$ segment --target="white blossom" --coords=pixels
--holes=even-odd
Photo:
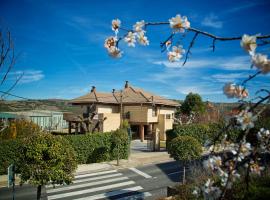
[[[247,109],[241,111],[236,117],[237,122],[240,126],[242,130],[247,130],[245,129],[253,128],[254,126],[254,121],[258,120],[257,119],[257,116],[253,116],[252,112],[249,111],[249,107],[245,108]]]
[[[222,165],[222,160],[220,156],[213,156],[207,159],[208,160],[203,161],[203,165],[205,169],[206,168],[207,170],[207,168],[212,170],[217,169]]]
[[[247,143],[245,142],[240,145],[240,149],[237,159],[239,162],[243,160],[248,156],[251,154],[252,148],[250,143]]]
[[[120,49],[114,46],[113,46],[109,48],[108,51],[109,55],[114,58],[118,58],[122,57],[122,51],[120,51]]]
[[[139,21],[134,24],[136,25],[133,25],[133,30],[136,32],[145,32],[143,29],[145,25],[145,21],[143,20],[141,21]]]
[[[177,16],[171,18],[170,20],[169,18],[170,27],[176,32],[184,32],[186,28],[187,29],[190,28],[190,23],[187,18],[186,16],[181,17],[181,15],[177,14],[179,15],[175,15]]]
[[[262,127],[258,133],[257,132],[257,136],[259,147],[259,149],[258,149],[261,153],[265,153],[270,151],[270,134],[269,130],[267,130],[263,128]]]
[[[242,39],[240,43],[241,47],[252,55],[253,55],[257,46],[256,41],[256,36],[250,36],[246,34],[245,33],[242,37]]]
[[[185,52],[185,51],[181,45],[177,46],[173,46],[172,48],[172,51],[170,51],[167,53],[168,59],[171,62],[179,61],[182,57]]]
[[[192,193],[194,196],[198,198],[200,193],[200,188],[199,187],[195,187]]]
[[[111,36],[105,39],[105,41],[104,46],[107,50],[111,48],[111,47],[115,47],[117,42],[117,38],[113,36]]]
[[[224,94],[229,98],[239,98],[241,99],[246,98],[250,95],[249,94],[247,89],[242,87],[242,86],[234,84],[234,83],[229,82],[224,85],[223,90]]]
[[[124,39],[124,41],[127,42],[128,46],[130,46],[135,47],[136,37],[136,33],[130,32],[129,31],[127,35]]]
[[[222,192],[219,187],[213,186],[214,182],[215,181],[210,181],[212,180],[208,179],[204,186],[203,190],[205,199],[211,199],[216,200],[214,199],[219,199],[220,196]]]
[[[117,34],[121,25],[121,21],[119,19],[115,19],[113,20],[112,21],[112,30],[115,31],[116,35]]]
[[[260,70],[261,70],[263,74],[268,74],[266,73],[270,72],[270,61],[267,57],[267,55],[260,54],[256,54],[252,56],[252,62],[254,66],[255,66]]]
[[[250,172],[257,175],[261,175],[261,171],[262,171],[266,168],[262,166],[261,166],[257,163],[252,160],[250,162]]]
[[[145,35],[145,32],[138,32],[137,35],[137,39],[139,44],[146,46],[149,45],[149,41]]]

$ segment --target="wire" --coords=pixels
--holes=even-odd
[[[22,99],[29,100],[30,100],[30,99],[16,95],[12,94],[8,92],[2,91],[0,91],[0,93],[11,96]]]

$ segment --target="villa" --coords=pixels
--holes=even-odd
[[[83,116],[89,116],[93,111],[96,113],[95,120],[101,119],[101,131],[104,132],[115,130],[119,128],[122,120],[127,120],[131,127],[132,132],[134,132],[135,137],[140,138],[142,142],[146,136],[154,133],[158,134],[161,140],[166,140],[166,130],[172,129],[174,120],[175,109],[181,105],[177,102],[152,94],[141,89],[135,88],[126,81],[123,89],[119,91],[113,89],[111,93],[98,92],[95,86],[92,87],[91,92],[83,96],[71,100],[71,104],[75,106],[80,106],[84,111]],[[71,133],[71,126],[72,120],[69,120],[69,129]]]

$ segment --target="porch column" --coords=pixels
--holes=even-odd
[[[75,122],[75,134],[78,134],[78,122]]]
[[[140,132],[139,130],[141,142],[144,142],[144,125],[142,124],[140,124]]]
[[[71,122],[69,120],[68,125],[68,133],[71,134]]]

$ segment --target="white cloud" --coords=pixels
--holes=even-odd
[[[224,11],[223,13],[229,14],[237,12],[251,8],[255,6],[261,5],[263,3],[257,2],[248,2],[250,3],[243,4],[239,6],[236,6],[230,9]]]
[[[162,65],[168,68],[211,68],[227,70],[250,70],[250,61],[248,56],[237,56],[235,57],[218,57],[206,59],[205,58],[199,59],[194,59],[188,60],[186,64],[182,67],[182,62],[176,62],[172,63],[166,60],[162,61],[157,61],[153,62],[153,64],[160,65]]]
[[[248,76],[248,74],[246,73],[231,73],[227,74],[215,74],[211,76],[211,79],[221,83],[234,82],[238,81],[240,79],[247,78]]]
[[[220,89],[214,89],[210,87],[206,86],[179,86],[181,87],[177,87],[176,90],[178,92],[185,95],[189,94],[190,92],[195,93],[197,93],[201,95],[209,95],[218,94],[222,94],[222,90]]]
[[[42,71],[40,70],[26,70],[24,71],[20,71],[10,72],[9,77],[10,75],[10,79],[9,80],[13,81],[15,80],[23,74],[22,78],[20,79],[19,83],[23,84],[25,83],[29,83],[38,81],[44,78],[44,75]]]
[[[222,28],[223,24],[223,22],[219,20],[218,16],[212,13],[211,14],[207,16],[203,19],[201,24],[204,26],[215,28]]]

